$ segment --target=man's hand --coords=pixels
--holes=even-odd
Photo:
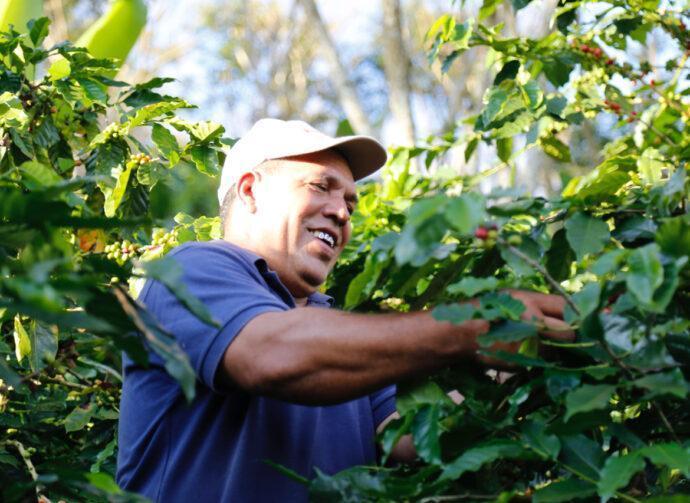
[[[576,334],[572,329],[563,319],[563,313],[566,303],[562,296],[519,290],[509,290],[508,293],[514,298],[522,302],[526,308],[521,317],[525,321],[536,324],[540,335],[553,340],[566,342],[574,340]],[[514,353],[519,350],[522,341],[513,341],[515,342],[497,343],[488,348],[490,352],[503,351]],[[506,367],[506,362],[490,357],[479,355],[477,359],[488,366],[497,367]]]

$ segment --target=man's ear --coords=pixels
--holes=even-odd
[[[256,210],[255,185],[258,179],[257,173],[251,172],[247,172],[242,175],[238,181],[236,189],[237,191],[237,197],[250,213],[254,213]]]

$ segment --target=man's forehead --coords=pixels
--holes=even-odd
[[[280,168],[281,173],[302,176],[318,175],[326,177],[331,177],[334,181],[338,181],[345,185],[351,185],[354,189],[355,185],[354,178],[347,162],[340,154],[328,152],[326,155],[321,155],[311,154],[283,159],[278,159],[273,162],[275,166]]]

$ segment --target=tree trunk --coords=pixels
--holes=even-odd
[[[347,73],[338,53],[332,38],[318,10],[315,0],[299,0],[310,22],[316,29],[322,44],[323,54],[332,68],[332,79],[342,107],[351,125],[356,132],[367,135],[373,134],[371,125],[357,96],[356,90],[347,77]]]
[[[396,136],[394,142],[406,145],[413,145],[415,140],[415,130],[411,107],[410,67],[411,63],[405,45],[402,32],[403,28],[400,0],[383,0],[383,65],[389,88],[389,105],[395,125]]]

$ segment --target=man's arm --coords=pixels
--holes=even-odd
[[[225,351],[223,363],[224,375],[234,384],[250,392],[305,404],[332,404],[362,396],[397,381],[433,371],[463,359],[476,358],[477,337],[488,330],[490,324],[483,320],[472,320],[458,325],[437,321],[427,312],[380,314],[369,315],[307,307],[294,309],[285,312],[261,314],[248,323]],[[572,332],[562,331],[566,325],[560,320],[564,303],[561,297],[525,292],[510,292],[527,306],[524,317],[529,320],[535,318],[553,332],[545,332],[546,336],[562,339],[572,338]],[[500,348],[513,351],[518,346],[509,344]]]

